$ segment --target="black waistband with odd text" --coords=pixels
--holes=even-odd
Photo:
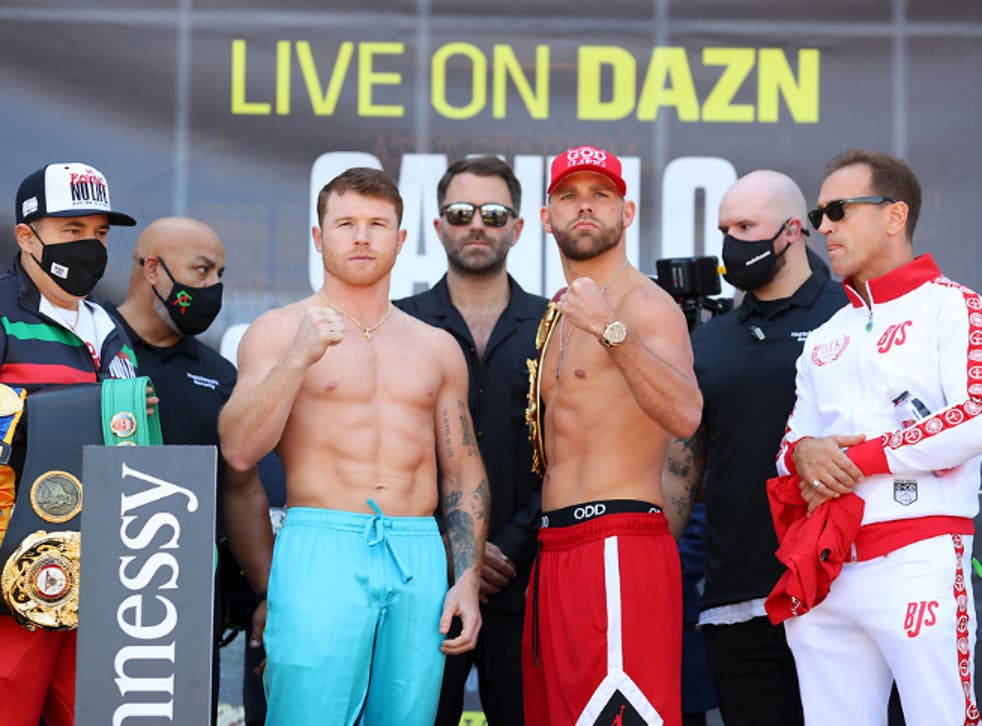
[[[659,505],[637,500],[599,500],[570,506],[542,513],[540,527],[545,528],[566,527],[581,523],[591,519],[610,514],[627,513],[659,513],[663,511]]]

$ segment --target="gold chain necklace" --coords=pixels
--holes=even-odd
[[[318,295],[332,308],[353,322],[360,329],[365,340],[370,341],[372,338],[372,333],[384,323],[392,312],[393,306],[390,301],[386,311],[378,321],[372,325],[368,326],[363,325],[357,318],[342,309],[328,298],[322,291],[318,291]]]
[[[559,323],[560,343],[560,347],[555,374],[555,378],[559,379],[562,364],[565,356],[566,346],[576,329],[573,325],[568,333],[565,332],[565,321],[563,316],[560,316]],[[601,289],[601,293],[605,293],[610,286],[615,282],[628,263],[626,258],[613,276]]]

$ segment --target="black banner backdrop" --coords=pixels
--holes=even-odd
[[[227,328],[308,293],[320,263],[310,258],[311,188],[350,163],[375,163],[398,179],[407,201],[408,241],[393,275],[393,295],[406,294],[437,279],[445,262],[429,221],[436,215],[434,185],[446,163],[471,153],[496,152],[520,169],[526,192],[526,230],[510,264],[522,283],[549,294],[562,283],[555,253],[537,221],[549,159],[569,145],[592,142],[628,159],[629,195],[639,203],[640,216],[632,235],[631,257],[650,273],[659,257],[717,252],[715,201],[732,179],[758,167],[789,172],[814,202],[826,160],[846,148],[865,145],[909,158],[925,187],[925,206],[915,245],[934,253],[944,271],[974,288],[982,288],[982,273],[970,229],[979,192],[982,5],[962,2],[752,2],[615,0],[594,6],[502,0],[490,6],[451,0],[364,0],[345,9],[304,0],[238,2],[233,9],[218,0],[142,3],[108,0],[77,5],[40,0],[0,9],[0,129],[6,145],[0,183],[4,253],[13,254],[12,202],[18,181],[47,161],[85,160],[108,173],[115,205],[146,223],[169,213],[191,215],[216,227],[228,247],[227,300],[208,340],[215,344]],[[101,294],[121,298],[138,228],[111,233],[111,262]]]

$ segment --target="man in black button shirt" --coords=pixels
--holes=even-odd
[[[825,321],[846,302],[841,287],[809,267],[805,238],[806,201],[797,185],[787,176],[771,171],[755,171],[739,179],[724,195],[719,208],[719,230],[724,234],[723,253],[727,281],[747,292],[739,307],[696,328],[692,336],[695,370],[704,399],[702,425],[695,435],[670,445],[664,477],[674,532],[681,532],[695,495],[702,486],[707,503],[706,540],[706,579],[699,622],[703,632],[722,716],[728,726],[745,724],[794,726],[803,722],[794,661],[781,627],[771,627],[762,604],[785,569],[774,555],[777,545],[765,489],[767,479],[776,475],[775,457],[795,396],[795,364],[807,333]]]
[[[117,310],[110,309],[125,329],[135,349],[139,373],[151,377],[160,400],[159,411],[164,444],[176,445],[219,445],[217,425],[219,411],[228,399],[236,381],[236,367],[194,337],[208,328],[221,307],[225,252],[221,240],[209,226],[191,219],[171,217],[156,220],[142,232],[136,244],[127,297]],[[222,523],[227,539],[254,592],[265,592],[270,562],[262,555],[272,551],[272,537],[266,496],[256,471],[237,472],[219,460]],[[265,606],[261,606],[251,639],[259,639],[265,617]],[[237,543],[268,538],[269,547],[240,547]],[[217,698],[218,668],[213,673],[214,694]]]
[[[525,360],[536,357],[534,336],[547,300],[525,292],[506,272],[506,256],[519,237],[524,221],[518,216],[521,200],[521,186],[510,167],[495,156],[465,159],[452,164],[438,184],[437,197],[441,216],[433,222],[448,255],[448,272],[431,290],[395,302],[402,310],[453,335],[462,348],[469,370],[469,407],[491,488],[491,521],[485,550],[480,591],[483,625],[475,650],[447,658],[436,724],[457,726],[462,715],[464,683],[473,663],[477,667],[483,708],[489,724],[522,725],[521,639],[526,586],[533,556],[540,504],[540,479],[531,472],[532,451],[524,421],[528,377]]]

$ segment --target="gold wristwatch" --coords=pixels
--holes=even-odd
[[[602,335],[599,339],[602,345],[608,348],[614,347],[620,344],[625,340],[627,333],[627,327],[622,321],[616,320],[607,325],[604,330]]]

